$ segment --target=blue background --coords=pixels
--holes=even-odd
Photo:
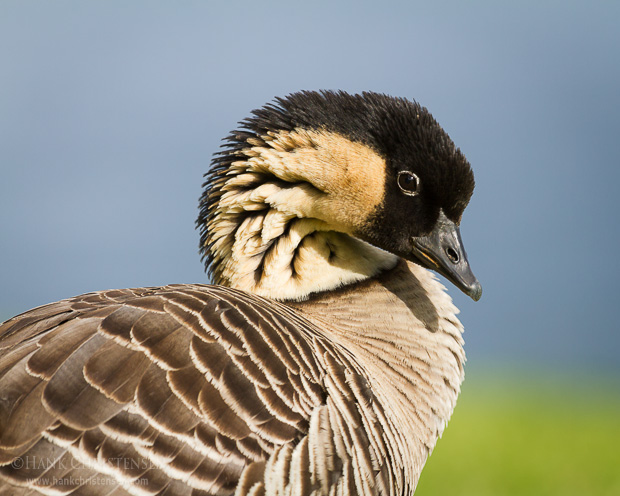
[[[616,199],[620,184],[620,2],[445,2],[155,2],[4,1],[0,5],[0,319],[48,302],[93,290],[187,282],[207,282],[197,253],[198,235],[194,225],[203,174],[224,136],[253,109],[279,96],[302,89],[371,90],[418,100],[431,111],[468,158],[475,170],[477,187],[461,228],[472,267],[485,288],[481,302],[473,303],[450,286],[466,327],[468,367],[543,368],[555,372],[620,374],[618,310],[620,265],[620,235]]]

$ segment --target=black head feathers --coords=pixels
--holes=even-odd
[[[322,129],[340,134],[352,141],[367,145],[384,157],[396,174],[403,169],[415,168],[418,174],[425,175],[424,183],[435,195],[434,201],[442,208],[448,217],[458,222],[474,190],[474,176],[467,160],[426,108],[414,101],[372,92],[352,95],[342,91],[302,91],[283,98],[276,98],[274,102],[252,112],[253,116],[241,122],[242,127],[252,135],[263,135],[269,132],[290,131],[297,129]],[[243,147],[247,133],[232,133],[231,138]]]

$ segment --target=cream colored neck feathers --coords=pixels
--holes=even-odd
[[[220,197],[208,219],[214,282],[280,300],[301,300],[316,292],[329,290],[369,278],[396,265],[397,258],[350,235],[365,222],[383,199],[386,162],[368,147],[327,131],[297,130],[270,134],[259,139],[249,139],[249,147],[237,152],[239,160],[234,162],[214,180],[214,189],[219,190]]]

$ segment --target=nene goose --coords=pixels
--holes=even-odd
[[[300,92],[259,109],[227,138],[225,149],[215,157],[200,204],[201,251],[215,285],[187,284],[89,293],[31,310],[0,326],[0,477],[5,494],[140,495],[207,495],[412,494],[424,464],[452,413],[463,377],[463,339],[456,308],[429,269],[442,274],[476,301],[482,289],[470,270],[457,226],[475,186],[469,163],[426,109],[414,102],[373,93]]]

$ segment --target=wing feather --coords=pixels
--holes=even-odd
[[[108,341],[86,362],[83,368],[83,374],[85,379],[89,384],[107,397],[119,404],[126,404],[134,399],[136,389],[143,376],[153,364],[145,354],[122,346],[112,341]]]
[[[197,285],[178,285],[160,288],[143,288],[92,293],[38,308],[0,325],[0,479],[32,489],[35,494],[62,493],[116,496],[123,494],[257,495],[362,494],[376,489],[388,494],[390,471],[385,468],[390,455],[380,434],[381,414],[368,383],[352,357],[328,342],[319,330],[287,306],[228,288]],[[46,461],[37,469],[11,465],[19,456]]]

